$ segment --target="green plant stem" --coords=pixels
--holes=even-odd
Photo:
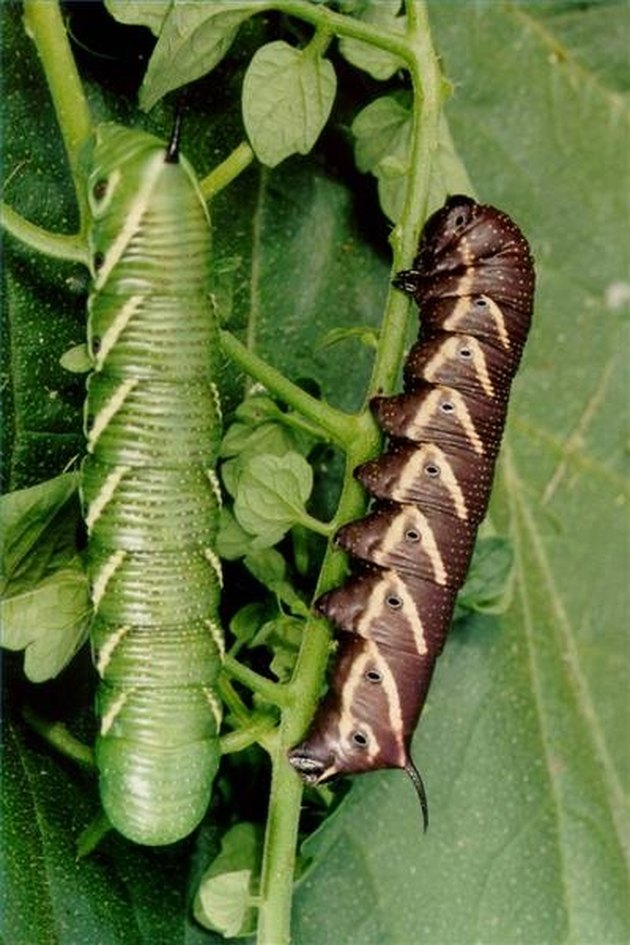
[[[344,413],[313,397],[293,383],[280,372],[262,359],[229,332],[222,330],[220,334],[221,345],[226,355],[247,373],[261,383],[267,390],[321,428],[335,442],[342,447],[356,434],[357,421],[355,417]]]
[[[88,265],[88,253],[83,237],[79,234],[73,236],[52,233],[28,221],[6,204],[2,203],[0,207],[0,217],[4,230],[30,248],[54,258],[77,262]]]
[[[240,663],[227,653],[223,663],[224,671],[231,677],[235,679],[273,704],[280,706],[287,705],[286,687],[259,674]]]
[[[81,234],[85,233],[88,220],[88,205],[79,165],[80,152],[92,134],[92,121],[82,85],[70,47],[58,3],[53,0],[24,0],[24,20],[26,31],[35,44],[42,63],[67,153],[78,204]]]
[[[389,52],[407,62],[410,57],[409,46],[404,34],[386,30],[380,24],[377,26],[364,20],[352,18],[344,14],[337,13],[324,6],[318,6],[307,0],[275,0],[273,8],[286,14],[298,18],[315,26],[318,30],[327,31],[337,36],[351,38],[363,41],[375,47]]]
[[[260,717],[249,723],[244,727],[228,733],[220,738],[220,742],[221,754],[228,754],[241,751],[253,744],[258,743],[265,746],[266,742],[266,737],[272,734],[276,725],[276,720],[270,717]]]
[[[71,735],[65,726],[58,722],[50,722],[43,718],[30,707],[25,706],[22,711],[22,716],[29,726],[33,730],[58,752],[78,764],[85,767],[94,768],[95,764],[94,755],[92,749]]]
[[[251,164],[254,158],[253,150],[247,142],[241,142],[224,161],[211,171],[199,184],[201,192],[205,200],[209,201],[218,193],[226,187]]]
[[[291,896],[302,787],[286,760],[285,751],[299,740],[313,715],[324,677],[329,649],[329,630],[323,621],[314,619],[308,623],[289,691],[293,698],[290,705],[282,714],[273,762],[269,815],[262,868],[258,945],[284,945],[289,942]],[[407,2],[407,32],[404,37],[373,30],[369,25],[298,0],[282,0],[276,6],[288,14],[298,16],[320,27],[327,25],[337,34],[363,39],[400,56],[408,67],[414,91],[414,114],[409,182],[402,216],[391,236],[394,272],[408,265],[415,254],[419,233],[427,212],[432,164],[438,140],[438,126],[443,90],[438,61],[432,46],[425,3],[414,0]],[[405,338],[408,303],[401,293],[392,290],[389,294],[368,394],[380,390],[391,392],[399,370]],[[346,439],[346,472],[336,519],[340,521],[352,520],[365,512],[366,497],[351,475],[354,467],[375,453],[381,438],[366,408],[356,419],[357,436]],[[320,574],[317,592],[339,584],[344,575],[345,557],[329,545]],[[322,422],[311,413],[310,418]]]

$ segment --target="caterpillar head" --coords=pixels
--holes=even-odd
[[[316,785],[339,775],[360,773],[387,768],[403,768],[411,778],[420,800],[425,830],[428,820],[426,798],[421,778],[409,755],[407,738],[399,727],[393,726],[387,692],[388,682],[387,669],[377,657],[376,647],[369,641],[349,635],[341,644],[339,662],[340,672],[336,674],[329,692],[318,710],[313,724],[305,740],[289,752],[289,761],[308,785]]]

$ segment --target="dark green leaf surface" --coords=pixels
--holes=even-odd
[[[297,890],[294,913],[295,945],[466,945],[481,942],[502,945],[625,945],[628,939],[626,867],[621,844],[628,780],[627,611],[622,564],[627,562],[622,422],[627,393],[623,372],[623,306],[628,298],[628,195],[627,8],[624,4],[436,3],[431,17],[439,52],[455,90],[447,112],[455,148],[449,158],[468,172],[479,198],[507,209],[531,239],[540,276],[534,330],[515,389],[492,516],[498,531],[510,537],[515,554],[515,604],[502,618],[477,617],[454,631],[441,659],[414,748],[429,794],[431,826],[424,837],[414,793],[400,771],[364,776],[317,842],[318,860]],[[389,276],[382,218],[334,136],[323,141],[315,159],[289,159],[276,173],[251,169],[213,203],[217,260],[231,260],[229,326],[244,330],[249,345],[293,377],[316,377],[326,397],[347,408],[360,404],[370,365],[371,352],[356,340],[322,350],[320,344],[332,328],[376,327]],[[94,790],[9,722],[4,759],[4,938],[10,945],[213,942],[219,939],[192,923],[188,891],[190,845],[150,853],[112,837],[95,855],[75,863],[74,839],[97,812]],[[64,281],[78,269],[45,264],[11,242],[7,292],[9,345],[5,347],[13,401],[11,483],[35,482],[59,473],[81,447],[80,420],[83,381],[59,367],[62,352],[83,341],[82,299]],[[70,233],[74,203],[45,88],[15,7],[10,25],[4,99],[12,128],[21,128],[4,160],[10,183],[5,197],[30,219]],[[244,135],[237,100],[244,63],[236,56],[198,90],[185,131],[185,148],[203,173],[228,154]],[[95,113],[140,124],[131,104],[90,85]],[[166,134],[172,112],[158,107],[150,120]]]

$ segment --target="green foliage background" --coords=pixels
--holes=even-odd
[[[628,9],[622,2],[434,2],[431,7],[434,38],[455,91],[446,111],[456,148],[480,198],[513,214],[533,244],[539,281],[534,329],[515,388],[492,512],[495,523],[513,541],[517,562],[514,606],[502,620],[480,619],[453,634],[441,659],[414,749],[429,790],[432,826],[422,838],[410,785],[395,771],[358,778],[349,798],[306,848],[317,861],[296,890],[294,938],[301,945],[383,945],[492,943],[621,945],[629,939],[627,872],[628,707],[627,684],[627,529],[623,434],[627,393],[623,360],[627,351],[628,259]],[[359,405],[369,369],[369,352],[351,341],[323,350],[317,345],[331,327],[377,325],[388,276],[385,229],[370,182],[351,169],[346,132],[354,110],[383,89],[347,67],[347,81],[328,130],[310,157],[291,159],[272,172],[255,168],[242,175],[213,205],[217,261],[234,276],[224,278],[224,307],[260,353],[292,377],[316,377],[326,397],[344,408]],[[211,823],[195,838],[167,850],[140,850],[113,836],[88,860],[75,861],[76,836],[98,809],[91,779],[58,762],[18,718],[23,689],[17,659],[6,663],[3,797],[4,937],[12,945],[214,941],[189,918],[190,891],[216,841]],[[81,448],[79,421],[84,383],[58,366],[60,355],[84,336],[80,270],[46,261],[6,241],[4,386],[11,396],[3,424],[6,489],[56,475]],[[55,120],[33,51],[21,30],[19,6],[4,4],[5,198],[28,218],[55,230],[72,231],[74,204]],[[256,19],[246,27],[228,59],[193,91],[184,147],[201,173],[216,163],[243,137],[238,102],[243,65],[266,32],[273,39],[276,21]],[[166,131],[171,107],[160,105],[143,117],[115,75],[125,64],[103,65],[86,55],[81,66],[95,114]],[[68,691],[85,702],[86,664],[79,662],[60,683],[39,689],[39,698],[51,716],[68,711]],[[228,401],[239,386],[226,377]]]

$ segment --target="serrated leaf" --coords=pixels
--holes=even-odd
[[[13,651],[25,650],[23,671],[32,682],[41,682],[55,677],[64,668],[86,639],[92,613],[92,608],[87,577],[79,561],[76,568],[65,568],[30,589],[9,597],[4,597],[0,602],[0,646]]]
[[[0,498],[0,553],[3,565],[2,595],[15,594],[38,584],[44,577],[65,566],[76,557],[76,533],[80,518],[78,498],[78,474],[68,473],[29,488],[8,493]]]
[[[296,452],[301,443],[305,442],[305,436],[290,429],[282,424],[271,422],[254,425],[238,422],[231,425],[223,439],[221,447],[221,456],[227,457],[221,466],[221,477],[228,492],[235,498],[238,492],[241,473],[246,467],[251,458],[260,455],[273,455],[282,456],[289,452]]]
[[[368,73],[377,80],[386,80],[405,65],[403,61],[390,52],[353,38],[343,37],[339,44],[340,52],[350,63]],[[401,6],[400,0],[371,0],[358,19],[389,32],[403,34],[406,28],[406,16],[398,16]]]
[[[241,527],[256,537],[258,548],[262,542],[267,545],[276,544],[293,525],[304,519],[304,506],[310,495],[313,483],[312,470],[308,463],[300,454],[290,452],[283,456],[267,455],[253,457],[242,470],[238,483],[238,490],[234,506],[235,516]]]
[[[140,106],[147,111],[167,93],[191,82],[210,72],[223,58],[231,46],[242,23],[261,9],[256,0],[204,0],[204,3],[176,2],[172,4],[162,23],[159,38],[150,60],[140,93]]]
[[[274,167],[293,153],[307,154],[315,143],[331,111],[336,89],[336,76],[331,63],[313,53],[309,48],[298,50],[283,41],[275,41],[264,46],[256,52],[246,73],[243,86],[243,118],[248,137],[258,159],[269,167]]]

